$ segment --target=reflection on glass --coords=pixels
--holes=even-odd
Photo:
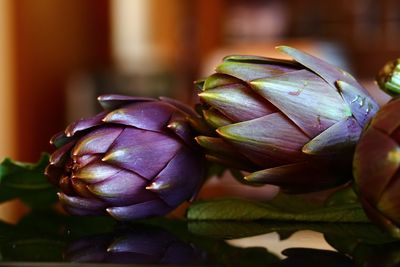
[[[17,224],[0,223],[0,245],[1,263],[17,266],[21,262],[63,262],[86,263],[149,264],[164,264],[186,266],[190,265],[211,266],[336,266],[398,266],[400,262],[400,242],[391,238],[373,225],[368,223],[335,224],[329,223],[290,223],[266,221],[245,222],[203,221],[186,221],[161,218],[121,224],[110,218],[100,217],[85,217],[63,216],[50,213],[34,213],[25,217]]]

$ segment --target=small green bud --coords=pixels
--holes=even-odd
[[[377,82],[380,88],[384,91],[393,96],[399,95],[400,93],[400,58],[397,59],[389,62],[384,65],[384,66],[378,74],[377,78]]]

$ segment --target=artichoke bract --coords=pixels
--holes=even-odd
[[[381,109],[371,121],[368,127],[363,134],[356,148],[353,165],[354,169],[355,186],[360,200],[369,218],[380,225],[391,233],[395,237],[400,238],[400,171],[400,98],[395,98],[381,108]]]
[[[244,177],[249,183],[278,185],[285,191],[289,193],[309,192],[331,187],[341,184],[352,178],[351,171],[352,156],[363,127],[378,110],[378,104],[352,76],[342,70],[308,54],[287,46],[279,46],[278,50],[290,56],[293,60],[274,59],[257,56],[227,56],[216,69],[216,73],[197,83],[201,89],[199,95],[204,119],[215,129],[216,135],[196,137],[197,142],[208,150],[206,158],[249,173]]]
[[[69,125],[65,131],[54,136],[51,141],[58,149],[51,156],[46,172],[50,180],[60,188],[59,199],[69,213],[79,215],[98,215],[107,213],[119,220],[127,220],[167,214],[183,202],[194,196],[202,182],[204,170],[204,160],[199,148],[193,138],[193,129],[191,121],[196,120],[196,114],[192,109],[177,101],[165,98],[157,99],[125,96],[121,95],[102,95],[98,99],[104,111],[90,118],[79,120]]]

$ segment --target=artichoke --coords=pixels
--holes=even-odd
[[[165,98],[158,99],[133,97],[118,95],[102,95],[98,99],[104,111],[90,118],[79,120],[69,125],[64,132],[55,135],[50,142],[58,148],[50,157],[50,163],[46,169],[46,173],[50,180],[60,188],[59,199],[68,212],[77,215],[97,215],[107,213],[119,220],[127,220],[166,214],[183,202],[193,197],[202,182],[204,170],[204,160],[198,146],[194,141],[192,123],[198,116],[192,109],[177,101]]]
[[[64,252],[65,260],[71,262],[113,263],[126,264],[153,264],[190,265],[196,265],[209,262],[205,253],[190,243],[186,243],[182,241],[177,237],[164,229],[142,225],[132,225],[132,227],[120,227],[113,232],[104,234],[85,237],[74,241],[69,244]]]
[[[378,74],[377,79],[377,84],[378,82],[380,88],[387,93],[394,96],[398,95],[400,92],[400,58],[397,59],[389,62],[385,64],[385,65]]]
[[[204,119],[215,129],[215,135],[207,136],[201,135],[196,138],[197,142],[207,150],[207,158],[233,168],[250,173],[244,177],[245,181],[256,184],[272,184],[280,186],[284,191],[291,193],[310,192],[339,185],[351,179],[351,164],[355,145],[359,138],[363,127],[378,110],[378,104],[352,76],[342,70],[308,54],[287,46],[276,48],[290,56],[295,60],[274,59],[256,56],[227,56],[216,69],[216,73],[197,83],[201,90],[199,96]]]
[[[399,196],[400,182],[400,98],[394,98],[390,102],[383,106],[373,119],[363,134],[356,148],[353,165],[354,169],[355,186],[361,202],[369,218],[390,232],[392,236],[400,238],[400,200]]]

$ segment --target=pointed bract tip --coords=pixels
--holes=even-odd
[[[106,212],[112,217],[118,220],[119,220],[118,215],[117,217],[113,211],[113,208],[106,208]]]
[[[156,191],[162,190],[168,188],[169,188],[170,185],[165,183],[152,182],[151,184],[145,187],[147,189],[145,190]]]
[[[118,149],[120,150],[116,150],[110,153],[108,153],[100,160],[104,162],[111,161],[112,161],[120,157],[125,154],[125,150],[123,149]]]
[[[261,87],[259,86],[262,85],[263,81],[260,79],[255,79],[257,80],[253,80],[249,82],[248,81],[249,85],[253,88],[251,89],[256,89],[256,90]]]
[[[275,47],[275,49],[281,52],[285,53],[289,50],[293,50],[295,49],[289,46],[283,45],[279,45]]]

